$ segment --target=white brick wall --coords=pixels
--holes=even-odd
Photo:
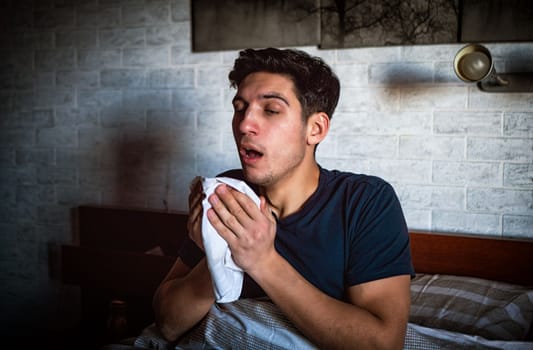
[[[18,317],[28,311],[36,325],[61,326],[65,315],[53,312],[69,294],[63,289],[58,290],[48,268],[54,244],[72,242],[69,209],[84,203],[113,204],[186,211],[188,183],[196,174],[210,176],[238,165],[230,129],[232,91],[226,77],[238,51],[192,53],[189,0],[134,0],[20,1],[10,0],[0,3],[0,19],[12,30],[0,32],[0,307],[3,321],[15,327],[28,321]],[[318,148],[318,159],[322,166],[378,175],[391,182],[399,195],[410,228],[529,238],[533,238],[533,94],[486,94],[456,79],[452,69],[452,60],[460,44],[330,50],[308,47],[302,48],[327,60],[341,77],[342,97],[327,140]],[[533,70],[533,43],[489,44],[499,70]]]

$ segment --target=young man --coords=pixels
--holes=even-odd
[[[391,186],[379,178],[323,169],[315,160],[315,149],[328,133],[333,112],[337,104],[340,87],[338,79],[323,61],[300,51],[269,49],[241,51],[229,76],[232,86],[238,88],[234,99],[233,133],[243,168],[220,175],[242,179],[252,186],[261,199],[259,208],[248,196],[221,184],[208,199],[212,207],[207,213],[210,223],[228,244],[234,261],[246,273],[241,297],[268,296],[306,337],[323,349],[345,348],[398,349],[403,347],[410,305],[410,276],[413,272],[407,229],[399,202]],[[179,257],[153,298],[157,325],[167,339],[174,340],[192,327],[206,315],[215,300],[210,276],[204,256],[201,231],[202,199],[201,187],[199,183],[190,190],[189,239],[182,247]]]

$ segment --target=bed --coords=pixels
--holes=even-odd
[[[533,341],[531,337],[531,327],[533,315],[533,295],[532,242],[458,235],[449,235],[426,232],[411,232],[413,261],[418,273],[411,284],[412,305],[404,349],[533,349]],[[201,323],[174,346],[161,341],[153,327],[149,327],[136,340],[136,345],[151,348],[167,349],[230,348],[255,349],[316,349],[313,345],[294,328],[283,314],[269,300],[242,300],[229,304],[215,305]]]
[[[479,236],[411,231],[410,236],[413,261],[417,274],[411,284],[412,306],[404,349],[533,349],[532,321],[533,317],[533,240],[519,240]],[[164,242],[172,242],[183,235],[175,233],[184,229],[187,216],[183,213],[165,213],[135,209],[86,206],[78,208],[75,223],[82,238],[76,246],[64,247],[63,265],[76,261],[76,268],[67,268],[67,280],[86,287],[98,283],[111,283],[116,287],[139,288],[135,283],[119,280],[126,278],[133,265],[153,269],[142,274],[151,276],[152,282],[144,280],[142,286],[146,307],[150,305],[149,297],[164,274],[172,264],[173,258],[165,254]],[[284,315],[267,299],[244,299],[233,303],[214,305],[206,317],[176,344],[170,344],[164,341],[148,318],[142,320],[146,326],[127,341],[136,348],[155,349],[241,348],[246,349],[311,349],[316,348],[293,327]],[[102,242],[115,234],[122,238],[118,241],[124,245],[124,237],[134,237],[145,232],[148,226],[154,240],[144,244],[135,239],[137,247],[127,252],[117,243]],[[96,258],[102,267],[102,271],[96,271],[90,254],[97,254]],[[100,275],[110,271],[121,278],[102,279]],[[153,245],[161,248],[158,242],[164,247],[158,250],[161,254],[154,254]],[[98,275],[100,279],[91,279],[91,274]],[[117,264],[116,255],[120,255],[118,266],[110,267]],[[132,263],[124,261],[128,256]],[[113,226],[110,234],[109,225]]]

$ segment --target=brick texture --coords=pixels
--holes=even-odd
[[[52,245],[73,242],[69,209],[82,204],[122,205],[173,210],[187,210],[188,183],[194,175],[214,176],[219,172],[239,165],[230,131],[232,89],[225,78],[238,51],[192,53],[189,0],[128,1],[94,0],[53,1],[5,0],[0,8],[5,25],[0,34],[0,279],[1,329],[26,329],[29,324],[59,329],[75,322],[73,312],[62,313],[61,291],[51,276]],[[533,238],[533,94],[487,94],[456,79],[451,62],[461,44],[322,50],[312,47],[301,48],[324,58],[339,74],[343,90],[328,139],[318,147],[317,158],[323,166],[380,176],[392,183],[398,193],[410,228],[526,238]],[[486,45],[498,54],[497,68],[532,69],[533,43],[494,44]]]

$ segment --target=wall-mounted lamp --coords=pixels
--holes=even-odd
[[[533,72],[515,73],[496,73],[491,55],[488,49],[481,45],[475,44],[471,44],[464,47],[457,52],[454,61],[454,69],[457,76],[465,82],[476,82],[479,89],[486,92],[533,92]]]

